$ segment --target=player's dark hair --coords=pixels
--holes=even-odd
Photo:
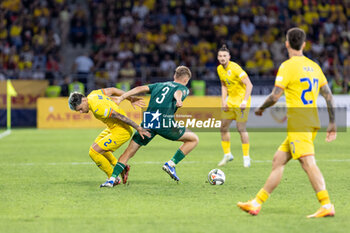
[[[296,28],[292,28],[287,31],[287,40],[289,43],[291,48],[295,50],[299,50],[303,47],[302,46],[306,39],[306,35],[303,29],[295,27]]]
[[[82,94],[78,92],[75,92],[71,93],[69,97],[68,102],[70,109],[75,110],[76,110],[76,107],[80,105],[82,102],[82,100],[85,96]]]
[[[226,44],[223,44],[221,48],[220,47],[219,52],[222,51],[224,51],[230,53],[229,49],[227,48]]]
[[[190,69],[188,67],[184,66],[178,66],[175,71],[175,77],[176,79],[181,78],[187,76],[188,76],[190,79],[192,75]]]

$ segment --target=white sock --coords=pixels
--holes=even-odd
[[[109,181],[111,181],[115,182],[116,178],[112,176],[109,178]]]
[[[261,205],[255,200],[257,199],[253,199],[252,202],[251,202],[254,207],[258,207]]]
[[[170,165],[168,166],[175,167],[175,163],[171,160],[170,159],[167,163]]]
[[[331,208],[331,204],[329,203],[330,204],[326,204],[322,206],[324,209],[330,209]]]
[[[248,154],[247,156],[243,156],[244,159],[250,159],[250,156]]]
[[[231,157],[232,156],[231,151],[230,153],[224,154],[224,157]]]

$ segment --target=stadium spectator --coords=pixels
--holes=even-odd
[[[304,1],[300,0],[276,1],[263,0],[258,2],[254,1],[216,1],[212,0],[170,1],[129,1],[107,0],[89,1],[89,16],[84,8],[85,2],[73,4],[69,1],[43,0],[37,1],[5,0],[0,3],[0,70],[14,78],[30,78],[31,74],[41,77],[41,72],[45,71],[48,60],[48,54],[52,54],[59,66],[59,71],[63,68],[59,54],[62,46],[71,43],[75,46],[79,44],[83,47],[91,41],[92,56],[97,69],[106,69],[109,81],[115,80],[121,70],[112,69],[110,63],[121,64],[131,62],[138,77],[154,75],[154,79],[164,79],[164,72],[153,69],[161,66],[163,56],[169,54],[176,66],[182,63],[191,66],[211,67],[211,54],[216,54],[218,45],[226,43],[236,61],[252,75],[253,81],[263,76],[273,79],[270,75],[275,73],[280,64],[287,56],[283,38],[287,29],[296,26],[304,29],[307,33],[306,55],[320,64],[325,70],[325,74],[331,79],[334,75],[333,60],[338,59],[339,72],[344,74],[344,83],[349,75],[347,58],[350,46],[350,4],[345,1]],[[196,75],[211,76],[211,71],[199,68]],[[108,63],[110,54],[113,54],[113,62]],[[151,81],[144,77],[143,81]],[[263,61],[265,55],[268,61]]]
[[[72,25],[71,30],[71,40],[73,44],[74,48],[75,47],[79,44],[84,48],[87,40],[87,28],[83,25],[81,21],[77,21],[76,23]]]
[[[59,14],[59,23],[60,33],[62,44],[65,44],[67,41],[70,29],[70,16],[71,18],[70,12],[67,6],[64,6],[62,10]]]
[[[94,67],[94,63],[92,59],[89,57],[87,53],[77,57],[74,62],[72,69],[73,69],[73,73],[76,74],[77,77],[79,82],[83,83],[85,86],[88,82],[88,78]]]

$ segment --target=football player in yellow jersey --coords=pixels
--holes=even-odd
[[[132,127],[136,129],[142,138],[145,136],[150,136],[149,132],[144,129],[128,118],[126,116],[125,112],[114,102],[115,100],[113,96],[121,96],[125,92],[116,88],[104,88],[106,89],[93,90],[86,98],[83,94],[76,92],[71,93],[68,100],[69,106],[72,110],[84,113],[92,112],[96,119],[100,120],[107,125],[107,128],[99,134],[90,148],[89,155],[99,168],[106,173],[107,179],[110,178],[113,172],[113,167],[117,164],[117,160],[112,153],[122,145],[129,140],[132,134]],[[128,100],[135,106],[143,107],[144,103],[142,99],[136,97],[132,97]],[[126,166],[122,174],[123,183],[126,183],[128,174],[130,167]],[[114,185],[121,183],[120,179],[116,179]]]
[[[222,108],[223,112],[222,116],[221,137],[221,142],[224,153],[223,159],[219,162],[218,166],[223,166],[234,158],[231,152],[230,145],[230,135],[229,128],[233,120],[236,120],[236,126],[241,138],[243,155],[243,163],[244,167],[250,167],[249,144],[249,136],[246,130],[246,125],[248,117],[250,105],[251,105],[251,93],[253,86],[246,72],[237,64],[231,61],[230,60],[230,53],[225,44],[218,50],[218,60],[220,64],[217,68],[217,71],[221,82],[222,96]]]
[[[314,153],[315,155],[313,142],[320,125],[316,103],[319,91],[326,101],[329,115],[329,124],[327,129],[326,142],[334,141],[336,137],[336,129],[333,98],[325,77],[320,67],[314,62],[303,55],[303,49],[305,45],[306,34],[301,28],[292,28],[287,32],[286,45],[290,59],[281,64],[277,75],[274,89],[263,104],[255,111],[256,115],[262,115],[265,109],[275,104],[284,92],[286,98],[288,123],[287,124],[287,137],[278,149],[274,156],[273,161],[272,170],[263,188],[259,191],[254,199],[245,203],[239,202],[238,205],[241,209],[253,215],[257,215],[261,208],[262,203],[265,202],[273,190],[278,186],[283,174],[284,167],[292,158],[299,161],[302,167],[307,174],[318,199],[322,207],[314,214],[307,216],[308,218],[334,216],[335,212],[334,207],[330,201],[323,176],[316,163]]]

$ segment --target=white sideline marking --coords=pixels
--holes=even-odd
[[[55,162],[51,163],[0,163],[1,166],[5,165],[8,166],[10,165],[15,166],[28,166],[47,165],[51,166],[66,165],[92,165],[95,163],[91,162]],[[183,161],[182,164],[198,164],[203,163],[201,164],[208,163],[216,163],[216,161]],[[317,162],[350,162],[350,159],[334,159],[326,160],[328,159],[324,160],[317,160]],[[146,161],[142,162],[133,162],[130,164],[162,164],[165,162],[155,161]],[[272,163],[272,160],[252,160],[253,163]]]
[[[0,139],[1,139],[11,134],[11,130],[6,130],[6,131],[0,134]]]

